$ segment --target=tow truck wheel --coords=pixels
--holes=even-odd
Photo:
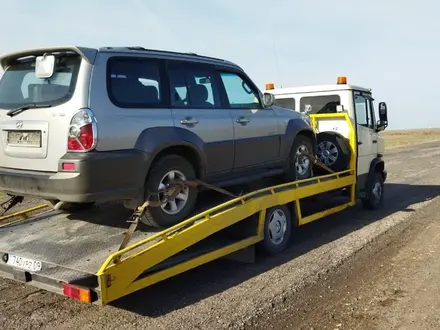
[[[379,209],[383,206],[384,188],[384,184],[382,174],[378,172],[374,172],[371,179],[367,182],[366,191],[366,196],[362,198],[363,208],[373,210]]]
[[[196,177],[195,171],[190,162],[181,156],[173,155],[168,155],[161,158],[153,164],[145,185],[146,199],[150,195],[149,201],[158,201],[163,199],[163,193],[157,194],[156,192],[165,189],[168,185],[170,180],[194,180]],[[173,199],[162,205],[157,207],[149,207],[144,215],[140,220],[146,225],[158,228],[166,228],[174,225],[186,219],[191,213],[196,203],[198,193],[198,189],[186,187],[182,189],[178,195]]]
[[[292,228],[292,221],[291,214],[288,207],[283,205],[276,206],[266,210],[266,214],[264,228],[264,239],[259,244],[259,248],[267,254],[271,255],[275,255],[284,251],[288,244],[291,236]]]

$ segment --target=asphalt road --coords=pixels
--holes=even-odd
[[[112,306],[90,306],[53,294],[7,280],[0,279],[0,324],[6,329],[77,329],[210,329],[255,327],[275,325],[294,329],[299,328],[299,312],[311,316],[309,323],[303,322],[308,330],[316,324],[315,329],[328,328],[344,328],[336,318],[328,319],[310,309],[291,310],[292,306],[323,306],[322,312],[337,307],[342,295],[327,293],[326,301],[334,301],[332,305],[318,305],[324,295],[315,284],[323,283],[346,267],[351,266],[353,278],[362,279],[372,274],[368,270],[378,266],[376,258],[361,259],[365,269],[359,268],[350,260],[356,251],[355,259],[366,253],[365,246],[380,246],[376,237],[391,237],[394,230],[410,225],[422,213],[434,207],[433,216],[440,203],[435,199],[440,190],[439,166],[440,162],[440,149],[435,142],[421,146],[408,147],[391,151],[386,154],[387,167],[389,176],[386,186],[386,206],[383,210],[374,212],[364,210],[359,206],[299,229],[295,234],[295,240],[286,252],[276,257],[268,258],[259,257],[256,264],[248,265],[225,261],[215,262],[146,289],[122,299]],[[351,328],[361,327],[365,318],[359,317],[359,323],[352,322]],[[397,289],[394,300],[415,288],[406,288],[404,294]],[[387,286],[389,273],[383,273],[382,284]],[[396,312],[404,313],[397,303],[393,305]],[[420,303],[413,311],[421,311],[424,305]],[[310,290],[310,295],[304,297],[303,290]],[[435,245],[431,257],[435,260]],[[377,282],[365,281],[373,286]],[[434,225],[429,233],[437,229]],[[413,272],[420,268],[413,266]]]

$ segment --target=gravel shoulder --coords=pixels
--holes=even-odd
[[[358,206],[342,213],[300,228],[295,233],[294,242],[286,252],[276,257],[270,258],[259,257],[255,264],[247,265],[226,261],[217,261],[133,294],[110,306],[88,306],[51,293],[42,291],[7,280],[0,279],[0,322],[8,329],[69,329],[73,328],[90,329],[175,329],[206,329],[243,328],[287,305],[292,297],[297,297],[299,292],[332,273],[351,256],[399,224],[407,223],[413,215],[431,204],[440,191],[440,179],[437,174],[440,161],[440,149],[435,142],[422,146],[401,148],[388,152],[386,160],[389,177],[386,187],[386,207],[378,212],[365,211]]]
[[[429,206],[412,215],[410,221],[401,223],[350,259],[343,265],[323,279],[286,300],[284,305],[271,311],[270,315],[256,321],[249,329],[348,329],[373,330],[412,329],[437,330],[440,326],[440,288],[438,284],[440,280],[440,260],[438,256],[440,249],[440,220],[437,216],[440,210],[440,196]]]

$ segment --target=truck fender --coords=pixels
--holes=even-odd
[[[376,157],[371,161],[369,170],[368,179],[366,183],[367,184],[372,178],[375,172],[376,173],[381,173],[384,181],[385,182],[387,175],[385,168],[385,163],[382,157]]]

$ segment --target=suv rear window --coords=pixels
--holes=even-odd
[[[35,61],[31,60],[24,62],[11,65],[3,74],[0,81],[0,108],[7,109],[12,109],[21,107],[29,104],[54,105],[58,105],[67,102],[73,95],[75,88],[79,69],[81,62],[81,57],[77,54],[70,56],[57,56],[54,75],[50,78],[44,79],[37,78],[35,74]]]
[[[108,62],[107,71],[107,89],[110,100],[117,106],[124,108],[159,108],[164,106],[164,101],[161,77],[161,62],[144,58],[123,58],[113,57]]]

